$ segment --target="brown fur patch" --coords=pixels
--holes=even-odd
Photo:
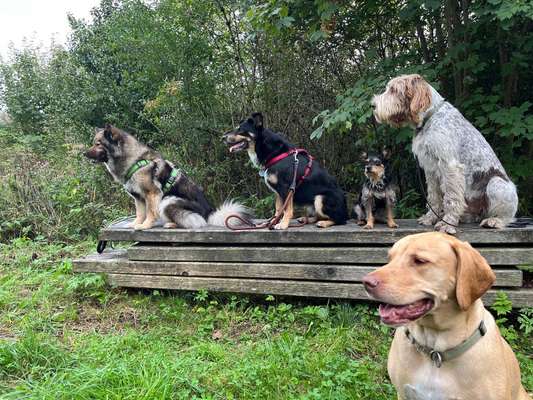
[[[370,171],[371,172],[365,172],[365,175],[371,180],[375,182],[377,182],[381,180],[384,175],[385,171],[385,169],[384,165],[372,165]]]
[[[268,182],[273,185],[276,185],[278,182],[278,178],[277,174],[269,174],[267,178]]]
[[[484,215],[487,211],[489,206],[486,191],[487,186],[491,179],[495,177],[499,177],[508,183],[509,179],[508,176],[503,172],[494,168],[490,168],[488,171],[480,171],[474,172],[472,186],[473,191],[479,192],[480,196],[469,199],[466,199],[467,207],[466,212],[473,215]]]
[[[410,100],[410,107],[409,105],[411,120],[417,124],[420,122],[419,118],[419,114],[429,108],[431,104],[431,91],[428,83],[419,75],[415,74],[413,75],[409,75],[405,78],[408,80],[408,85],[407,96]]]

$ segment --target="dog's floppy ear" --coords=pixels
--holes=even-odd
[[[259,130],[263,129],[264,127],[264,118],[262,114],[263,113],[257,112],[253,113],[252,114],[252,118],[254,122],[255,127]]]
[[[455,251],[457,259],[456,288],[456,297],[459,305],[462,310],[466,310],[491,287],[495,280],[495,275],[488,263],[481,254],[468,243],[457,240],[454,240],[452,245]]]
[[[419,114],[429,108],[431,104],[431,91],[429,85],[420,75],[414,74],[410,79],[408,86],[408,96],[411,100],[410,105],[410,110],[411,118],[415,123],[419,123]]]
[[[119,130],[113,126],[107,123],[104,128],[104,136],[108,141],[113,142],[118,142],[121,136],[120,131],[121,130]]]
[[[389,160],[392,154],[390,149],[385,147],[382,150],[382,155],[384,160]]]

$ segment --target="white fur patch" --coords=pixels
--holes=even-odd
[[[206,220],[199,214],[193,212],[188,210],[180,210],[178,214],[175,217],[180,220],[177,221],[169,219],[165,210],[166,208],[174,203],[178,202],[178,197],[174,196],[168,196],[164,197],[159,206],[159,212],[161,217],[165,223],[174,223],[188,229],[195,229],[205,227],[207,224]]]
[[[196,213],[189,211],[183,211],[182,218],[180,221],[183,227],[189,229],[193,229],[205,227],[207,224],[204,218],[200,215]]]
[[[169,205],[177,200],[177,196],[167,196],[162,199],[162,200],[159,205],[159,213],[161,217],[161,218],[165,223],[168,222],[175,222],[170,220],[169,220],[164,211]]]
[[[261,169],[261,165],[260,164],[256,153],[254,148],[250,147],[247,150],[247,152],[251,162],[252,162],[253,166],[259,169]]]

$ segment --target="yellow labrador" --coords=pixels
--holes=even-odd
[[[401,400],[526,400],[530,398],[521,384],[519,366],[516,358],[507,342],[502,338],[493,317],[484,307],[480,297],[488,290],[495,280],[495,275],[483,257],[467,243],[442,233],[432,232],[408,236],[398,241],[389,252],[390,260],[388,264],[365,276],[363,282],[368,293],[381,303],[379,311],[382,322],[397,327],[388,358],[388,372]]]

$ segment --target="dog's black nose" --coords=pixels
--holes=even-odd
[[[363,277],[362,281],[364,285],[366,290],[371,290],[376,288],[380,283],[380,281],[375,277],[369,275],[365,275],[367,276]]]

